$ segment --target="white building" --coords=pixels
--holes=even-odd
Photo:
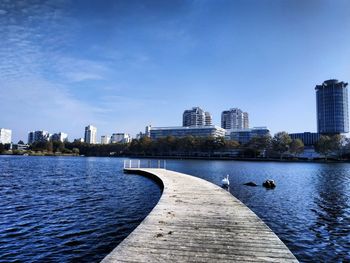
[[[92,144],[96,144],[97,128],[91,125],[87,125],[89,126],[85,127],[85,131],[84,142],[87,143]]]
[[[123,133],[116,133],[111,136],[111,143],[127,143],[131,142],[131,136],[129,134]]]
[[[109,144],[110,142],[110,137],[108,135],[104,135],[102,136],[101,137],[101,144]]]
[[[210,113],[205,111],[199,107],[193,107],[193,108],[189,110],[185,110],[183,114],[183,125],[184,127],[201,126],[208,126],[212,125],[212,117]]]
[[[247,112],[244,112],[240,109],[236,108],[232,108],[229,110],[223,111],[221,115],[221,127],[227,130],[242,129],[248,129],[249,127],[249,117]]]
[[[61,132],[57,133],[56,133],[51,136],[51,140],[53,141],[57,141],[62,142],[68,141],[68,134]]]
[[[188,136],[199,137],[224,137],[225,135],[226,130],[214,125],[209,126],[203,125],[205,126],[195,126],[185,127],[181,126],[179,128],[178,126],[174,127],[155,127],[147,126],[149,127],[150,135],[151,140],[155,140],[169,136],[171,136],[179,138]]]
[[[0,143],[3,144],[10,144],[12,140],[12,130],[8,129],[1,128],[0,131]]]

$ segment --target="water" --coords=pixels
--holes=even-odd
[[[148,214],[158,201],[161,193],[159,187],[152,181],[141,176],[133,175],[123,175],[122,170],[122,163],[120,159],[104,158],[48,157],[10,157],[0,156],[0,262],[98,262],[128,235],[143,219]]]
[[[230,192],[250,208],[274,231],[300,261],[305,262],[350,262],[350,164],[289,163],[269,162],[210,161],[194,161],[172,161],[168,164],[168,168],[200,177],[219,185],[226,174],[230,174]],[[242,184],[253,181],[260,185],[267,179],[274,179],[278,186],[273,190],[267,190],[262,187],[250,187]]]
[[[125,175],[121,173],[123,159],[111,158],[39,157],[10,157],[0,156],[0,262],[98,262],[129,234],[153,208],[160,196],[159,187],[152,181],[141,176]],[[226,174],[230,174],[230,192],[254,211],[286,244],[301,262],[333,262],[350,261],[350,164],[275,163],[271,162],[260,162],[168,160],[167,164],[168,168],[200,177],[219,185]],[[253,180],[260,185],[265,180],[270,178],[276,180],[277,186],[274,190],[267,190],[262,187],[249,187],[242,184]]]

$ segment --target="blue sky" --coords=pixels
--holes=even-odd
[[[338,0],[326,1],[248,0],[244,1],[202,0],[137,1],[131,0],[120,1],[62,0],[41,1],[37,0],[0,0],[0,127],[13,129],[13,140],[26,139],[28,131],[43,129],[53,132],[63,131],[68,133],[70,139],[82,137],[85,125],[94,124],[98,129],[98,136],[115,132],[126,132],[134,135],[147,125],[160,126],[181,125],[183,110],[197,105],[212,113],[214,124],[220,125],[220,112],[235,106],[249,113],[251,126],[268,126],[273,133],[282,130],[290,132],[316,131],[315,86],[330,78],[335,78],[348,82],[350,78],[350,2]]]

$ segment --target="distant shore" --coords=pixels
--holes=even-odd
[[[0,154],[0,155],[17,156],[32,156],[55,157],[101,157],[120,158],[143,159],[163,159],[186,160],[218,160],[227,161],[266,162],[283,162],[294,163],[292,162],[301,163],[349,163],[350,160],[344,159],[337,159],[329,158],[326,160],[322,158],[317,159],[297,158],[282,158],[284,159],[276,158],[261,158],[239,157],[215,156],[184,156],[164,155],[160,156],[146,155],[118,155],[100,156],[82,155],[66,153],[34,152],[30,152],[12,153],[8,151]]]

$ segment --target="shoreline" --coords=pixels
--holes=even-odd
[[[91,155],[91,156],[71,154],[60,154],[50,153],[42,154],[44,153],[38,154],[25,154],[27,153],[19,154],[1,153],[0,155],[9,156],[20,156],[51,157],[94,157],[115,158],[119,158],[142,159],[159,159],[182,160],[203,160],[234,161],[257,162],[269,162],[292,163],[350,163],[350,160],[342,160],[330,159],[326,160],[322,159],[290,159],[268,158],[252,158],[236,157],[200,156],[156,156],[134,155],[121,155],[117,156],[113,155],[109,156],[95,156]]]

